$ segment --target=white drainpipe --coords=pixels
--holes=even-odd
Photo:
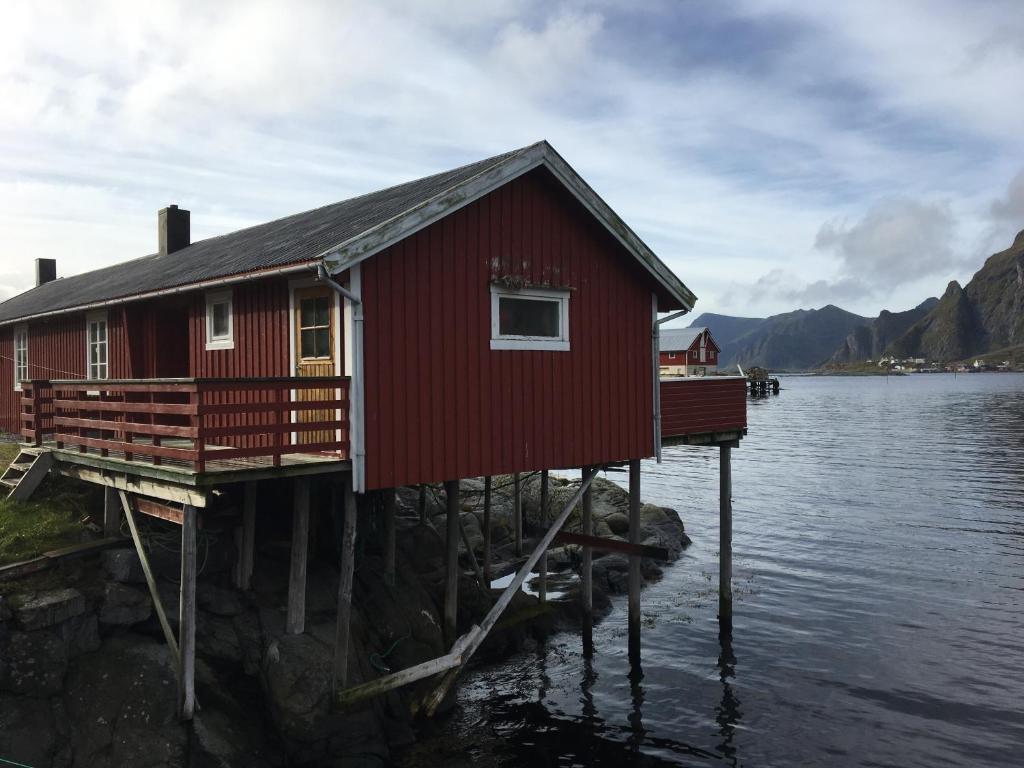
[[[658,320],[657,294],[652,294],[652,357],[654,412],[654,439],[656,460],[660,464],[662,459],[661,410],[660,383],[660,326],[664,323],[675,319],[687,313],[689,309],[683,309]]]

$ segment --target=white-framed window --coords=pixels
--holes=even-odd
[[[97,380],[108,378],[108,325],[107,314],[102,312],[88,314],[86,320],[86,335],[87,347],[86,351],[87,373],[87,379]]]
[[[672,352],[668,353],[668,358],[670,359],[674,359],[676,358],[676,354],[675,352]]]
[[[233,322],[233,311],[232,294],[230,290],[206,293],[206,350],[229,349],[234,349]]]
[[[491,350],[529,350],[570,351],[569,325],[569,291],[537,288],[513,289],[498,285],[491,285],[491,313],[492,333],[490,345]]]
[[[19,325],[14,328],[14,389],[20,391],[22,382],[28,380],[29,376],[28,369],[28,330],[27,325]]]

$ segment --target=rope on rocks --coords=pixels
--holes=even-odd
[[[373,667],[383,674],[389,674],[392,670],[384,664],[385,659],[393,652],[400,642],[409,638],[410,634],[406,634],[393,642],[386,652],[382,654],[372,653],[369,656],[369,661]]]

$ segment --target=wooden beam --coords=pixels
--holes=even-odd
[[[592,543],[584,543],[582,547],[581,579],[582,583],[581,595],[582,603],[582,638],[583,654],[588,657],[593,651],[593,614]],[[581,513],[581,529],[584,537],[593,537],[592,491],[590,484],[582,496]],[[591,469],[584,467],[584,476]]]
[[[239,585],[240,589],[247,591],[251,590],[254,567],[255,547],[255,525],[258,484],[254,481],[249,481],[244,484],[242,537],[240,551],[240,572]]]
[[[118,496],[117,490],[111,486],[104,486],[104,535],[109,538],[121,536],[121,520],[123,515],[120,502]]]
[[[589,489],[598,472],[594,469],[584,468],[582,484],[552,524],[496,602],[480,625],[480,631],[471,638],[464,649],[460,665],[450,670],[424,699],[424,710],[428,716],[432,716],[454,682],[460,669],[465,665],[486,638],[534,568],[541,555],[550,545],[558,531],[562,528],[581,498]]]
[[[638,544],[634,544],[616,539],[612,539],[591,535],[586,535],[562,531],[555,538],[556,543],[563,544],[573,544],[599,551],[620,553],[632,556],[644,557],[663,561],[667,561],[669,557],[668,551],[664,548]]]
[[[302,634],[304,630],[305,616],[306,582],[308,555],[310,484],[309,478],[297,478],[294,482],[293,509],[293,524],[286,626],[287,634]]]
[[[521,474],[515,473],[513,477],[513,517],[514,539],[514,552],[517,557],[521,556],[523,552],[523,526]]]
[[[721,620],[731,622],[732,610],[732,509],[731,495],[732,491],[731,472],[731,446],[723,444],[720,448],[720,548],[719,599],[719,616]]]
[[[458,558],[459,528],[459,480],[445,482],[446,502],[446,570],[444,612],[444,637],[447,644],[453,643],[456,635],[458,599],[458,584],[460,573]]]
[[[179,525],[183,525],[183,510],[175,508],[161,502],[146,498],[136,497],[136,506],[138,511],[143,514],[168,521]]]
[[[183,507],[181,572],[179,611],[180,680],[179,684],[180,700],[180,718],[185,721],[192,719],[195,708],[195,646],[196,612],[197,548],[197,509],[190,504]]]
[[[62,475],[132,494],[137,494],[157,498],[174,503],[189,503],[199,508],[206,507],[207,495],[205,491],[168,483],[146,479],[134,474],[127,473],[124,462],[116,469],[87,467],[64,461],[66,453],[59,453],[57,462],[52,470]]]
[[[382,490],[383,500],[383,540],[382,544],[384,552],[385,568],[385,582],[390,586],[395,585],[396,557],[396,492],[394,488]]]
[[[639,666],[640,656],[640,639],[641,619],[640,602],[641,580],[641,553],[631,553],[629,560],[628,595],[628,651],[630,659],[634,666]],[[628,539],[632,547],[640,547],[641,474],[639,459],[633,459],[629,465],[629,518]],[[663,559],[668,559],[665,551]]]
[[[491,580],[491,560],[492,556],[491,547],[491,530],[492,476],[486,476],[484,483],[483,524],[483,538],[484,536],[482,559],[483,559],[482,568],[483,576],[487,589],[490,589]]]
[[[338,604],[333,669],[334,691],[346,689],[347,683],[348,661],[351,618],[351,604],[353,585],[355,550],[357,532],[358,506],[352,483],[352,476],[350,472],[343,481],[343,495],[344,517],[341,552],[339,566]]]
[[[549,475],[548,470],[543,470],[541,475],[540,498],[540,517],[543,525],[547,526],[548,520],[549,490]],[[547,550],[545,549],[538,562],[539,577],[538,598],[543,605],[547,600]]]

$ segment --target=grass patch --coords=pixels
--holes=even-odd
[[[0,442],[0,472],[6,469],[18,454],[20,449],[19,445],[15,443],[6,441]]]

